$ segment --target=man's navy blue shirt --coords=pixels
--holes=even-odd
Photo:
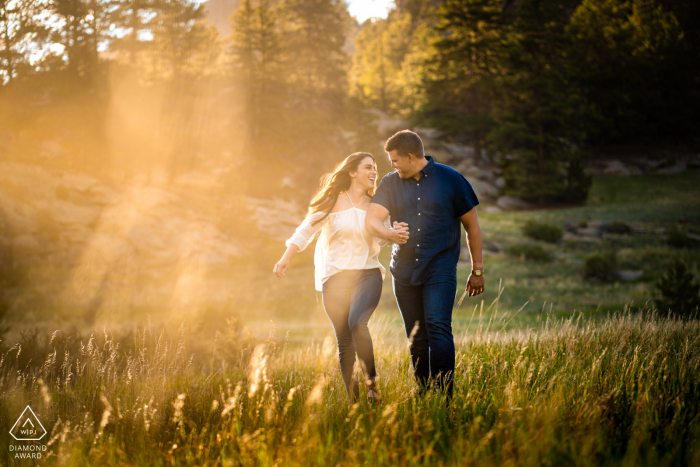
[[[420,172],[420,178],[402,179],[397,172],[388,173],[382,180],[371,202],[381,205],[389,211],[392,222],[406,222],[409,226],[409,240],[404,245],[395,244],[393,248],[390,269],[395,280],[403,285],[419,285],[436,276],[455,273],[460,253],[461,222],[460,217],[479,204],[476,194],[468,181],[458,172],[450,167],[435,162],[431,156],[426,156],[428,163]]]

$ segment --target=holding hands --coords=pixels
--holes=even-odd
[[[408,241],[409,233],[408,224],[403,222],[393,222],[393,225],[388,236],[388,240],[398,244],[404,244]]]

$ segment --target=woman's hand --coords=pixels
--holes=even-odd
[[[404,244],[408,241],[409,235],[408,224],[404,223],[394,222],[393,227],[390,231],[388,236],[388,240],[398,244]]]
[[[274,267],[273,272],[278,279],[285,275],[291,261],[284,255],[276,264]]]
[[[299,252],[300,250],[298,246],[292,243],[290,243],[287,249],[280,260],[276,264],[273,269],[273,274],[279,279],[285,275],[290,263],[290,258],[295,254]]]

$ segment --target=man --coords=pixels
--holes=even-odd
[[[465,228],[472,261],[472,270],[466,286],[469,296],[479,295],[484,289],[481,233],[475,206],[480,204],[469,182],[456,170],[435,162],[432,157],[424,155],[423,140],[415,133],[405,129],[389,138],[384,146],[395,172],[385,175],[371,202],[366,218],[366,227],[372,234],[387,239],[391,232],[383,224],[389,214],[392,221],[408,223],[409,239],[405,244],[394,245],[390,267],[395,295],[404,323],[407,336],[413,339],[410,351],[416,378],[423,391],[431,379],[451,398],[455,365],[455,349],[451,322],[453,305],[457,286],[456,267],[460,254],[461,223]]]

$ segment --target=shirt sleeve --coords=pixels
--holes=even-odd
[[[457,173],[455,196],[453,202],[454,211],[457,218],[462,216],[479,204],[478,198],[471,185],[461,174]]]
[[[382,180],[374,195],[371,200],[371,203],[375,203],[381,205],[391,212],[391,199],[389,186],[389,182],[386,178],[391,174],[387,174]]]
[[[316,213],[308,215],[304,220],[297,228],[294,233],[285,243],[288,248],[290,244],[295,244],[299,249],[301,251],[305,250],[313,240],[326,222],[324,221],[318,221],[328,214],[324,212],[316,212]]]

